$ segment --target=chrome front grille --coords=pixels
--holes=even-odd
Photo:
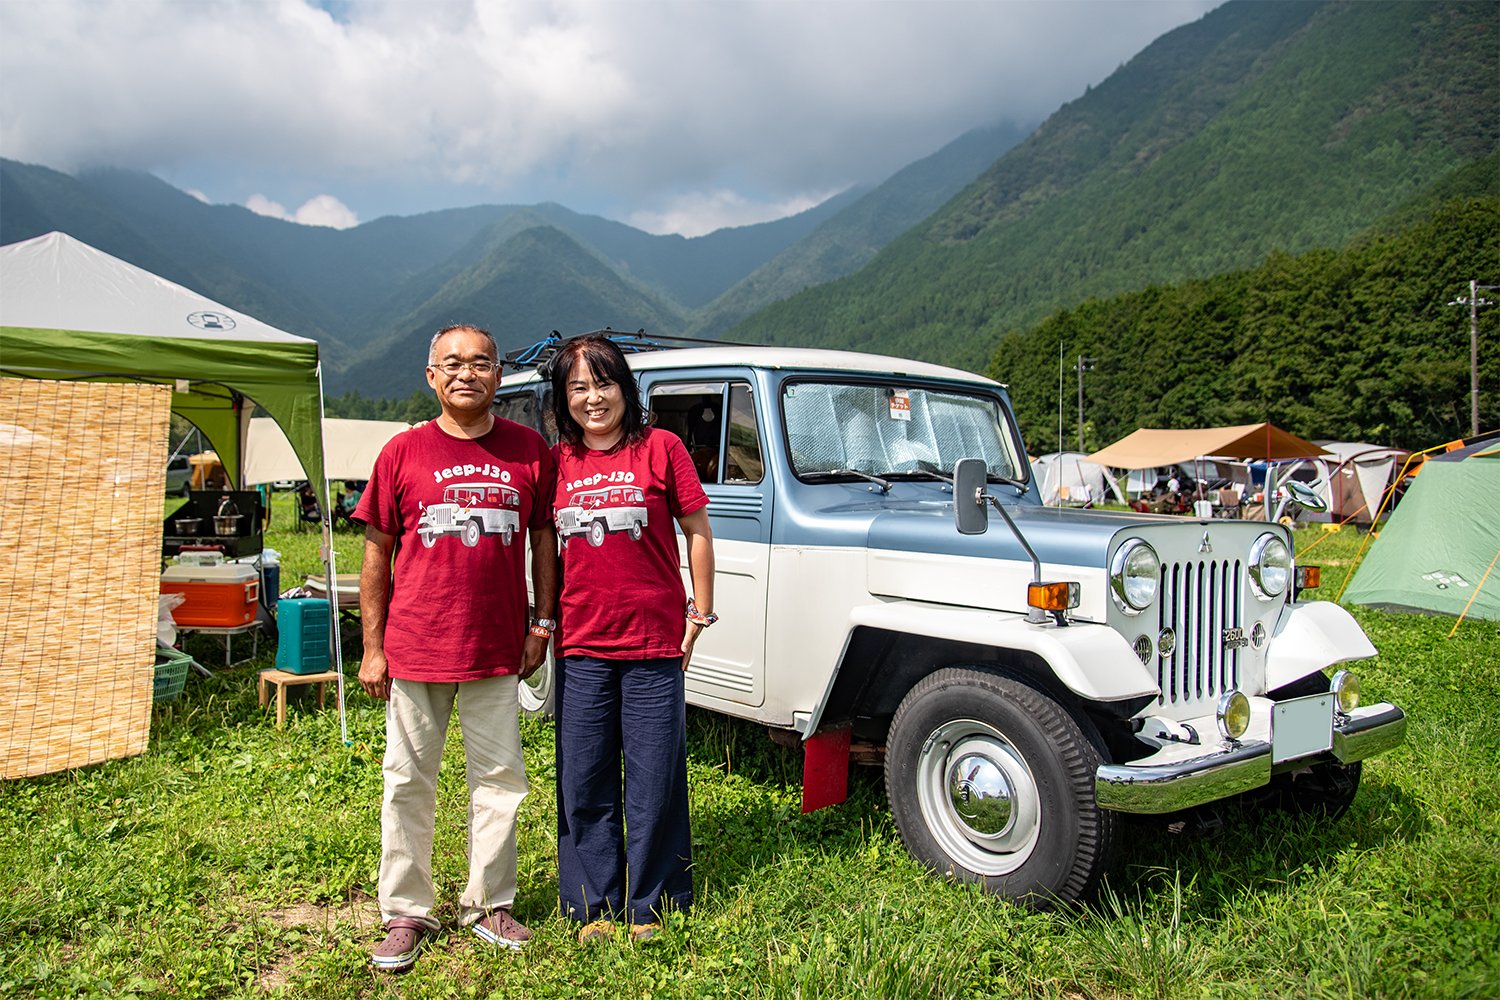
[[[1244,567],[1238,559],[1183,562],[1163,565],[1160,634],[1171,628],[1176,640],[1169,654],[1158,656],[1157,677],[1162,692],[1157,703],[1176,705],[1203,703],[1211,708],[1221,694],[1239,686],[1241,646],[1225,649],[1224,630],[1243,627],[1242,610]]]

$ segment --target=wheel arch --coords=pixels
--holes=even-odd
[[[805,736],[827,728],[853,725],[868,738],[879,738],[905,695],[925,677],[941,669],[958,666],[1011,676],[1037,688],[1077,715],[1087,715],[1098,723],[1130,718],[1159,693],[1156,682],[1115,629],[1087,623],[1064,628],[1030,625],[1018,617],[958,609],[890,605],[879,608],[881,619],[855,623],[822,700],[808,722]]]

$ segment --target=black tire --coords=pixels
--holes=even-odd
[[[1040,909],[1087,899],[1096,891],[1115,855],[1116,816],[1098,807],[1094,793],[1095,772],[1102,759],[1096,743],[1056,701],[1015,678],[970,669],[950,668],[928,675],[906,695],[893,718],[887,740],[885,764],[887,790],[893,817],[909,852],[933,870]],[[978,798],[974,792],[981,783],[995,794]]]
[[[1334,821],[1347,812],[1357,793],[1362,774],[1362,761],[1349,764],[1330,762],[1316,763],[1291,771],[1274,775],[1267,788],[1276,807],[1295,815],[1306,815]],[[1286,699],[1326,693],[1330,690],[1331,680],[1318,671],[1272,692],[1270,697],[1278,701]]]

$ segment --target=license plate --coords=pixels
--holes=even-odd
[[[1332,744],[1333,710],[1333,695],[1329,693],[1282,701],[1273,706],[1272,719],[1272,759],[1274,764],[1328,751]]]

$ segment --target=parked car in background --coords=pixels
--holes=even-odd
[[[186,495],[189,489],[192,470],[188,455],[176,455],[168,460],[165,473],[165,492],[169,495]]]

